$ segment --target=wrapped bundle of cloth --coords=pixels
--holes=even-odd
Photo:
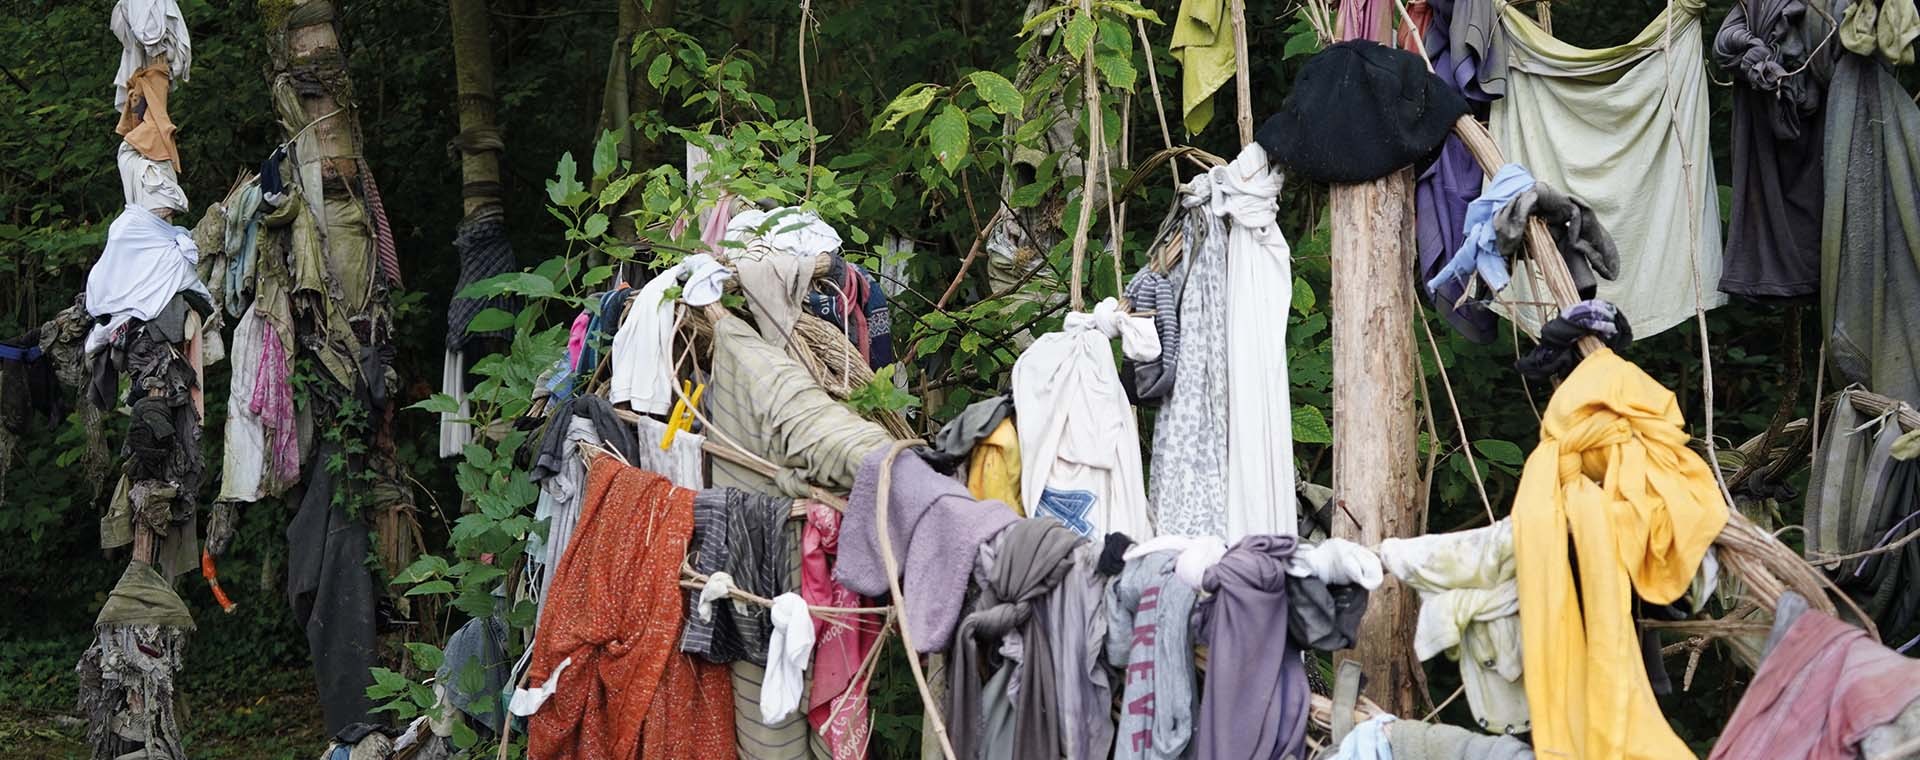
[[[95,620],[96,637],[77,665],[80,682],[79,710],[88,721],[88,739],[96,760],[187,760],[181,732],[176,679],[182,666],[186,636],[196,629],[188,609],[169,583],[146,562],[131,562]]]

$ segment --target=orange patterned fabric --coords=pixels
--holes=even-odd
[[[602,457],[591,465],[577,530],[555,573],[535,640],[529,682],[541,683],[568,658],[553,695],[529,720],[529,755],[544,760],[661,760],[732,757],[735,753],[731,686],[727,668],[700,662],[679,652],[676,644],[684,612],[677,579],[693,529],[692,507],[695,491],[674,486],[663,477]]]

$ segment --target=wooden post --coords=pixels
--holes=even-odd
[[[1230,10],[1235,56],[1236,120],[1241,146],[1248,144],[1254,141],[1254,131],[1250,87],[1250,65],[1244,0],[1231,0]]]
[[[461,154],[463,210],[468,216],[481,209],[500,204],[502,191],[500,161],[503,144],[497,128],[487,0],[450,0],[449,7],[454,51],[460,137],[456,142]]]
[[[1416,312],[1412,288],[1405,285],[1415,256],[1412,171],[1407,168],[1368,183],[1334,185],[1331,189],[1332,344],[1334,384],[1332,394],[1334,534],[1371,547],[1385,538],[1417,536],[1426,528],[1420,523],[1414,395],[1416,356],[1412,325]],[[1418,604],[1410,590],[1390,576],[1371,600],[1354,649],[1342,656],[1359,660],[1365,675],[1365,692],[1385,710],[1398,715],[1415,715],[1418,659],[1411,653]],[[1377,28],[1361,32],[1390,45],[1390,14],[1385,14]]]

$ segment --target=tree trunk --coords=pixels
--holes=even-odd
[[[1332,189],[1332,260],[1333,423],[1334,534],[1369,547],[1385,538],[1415,536],[1424,530],[1418,519],[1414,393],[1413,294],[1406,281],[1414,248],[1411,173],[1406,169],[1371,183],[1334,185]],[[1393,578],[1375,594],[1361,626],[1358,646],[1351,652],[1364,668],[1370,697],[1393,714],[1414,714],[1417,661],[1410,655],[1417,609],[1410,590]]]
[[[501,161],[503,142],[496,125],[496,103],[486,0],[449,0],[455,64],[460,134],[455,140],[461,155],[463,210],[469,217],[481,209],[502,204]]]
[[[661,161],[656,143],[632,125],[632,117],[660,107],[660,93],[648,82],[644,72],[634,70],[631,62],[632,44],[638,35],[650,29],[671,26],[678,0],[616,0],[618,4],[618,33],[610,62],[600,125],[600,129],[626,132],[617,155],[633,171],[642,171],[647,165]],[[615,238],[626,241],[637,241],[638,237],[631,212],[637,209],[640,202],[638,194],[630,194],[616,207],[617,213],[610,223],[610,231]]]

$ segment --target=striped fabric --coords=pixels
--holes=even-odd
[[[732,682],[734,694],[736,745],[741,760],[812,760],[831,756],[820,739],[810,729],[805,710],[796,710],[784,720],[772,725],[762,724],[759,719],[759,707],[764,668],[751,662],[739,661],[732,664]],[[800,553],[796,551],[783,552],[786,588],[798,588],[800,581]],[[784,526],[785,542],[798,547],[803,523],[795,519]],[[812,685],[812,674],[809,669],[806,681],[809,693]],[[800,705],[809,704],[809,694],[802,694]],[[765,655],[764,649],[760,654],[762,661]]]
[[[360,160],[359,172],[364,181],[367,215],[371,218],[378,261],[379,270],[393,288],[401,288],[402,284],[394,236],[385,210],[383,201],[373,175],[365,161]]]

